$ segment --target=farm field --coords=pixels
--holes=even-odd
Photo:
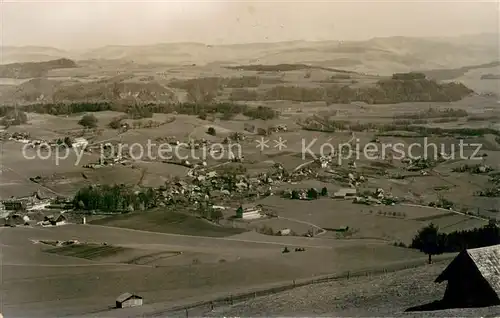
[[[318,225],[326,229],[340,229],[348,226],[352,232],[341,235],[354,239],[358,238],[379,239],[389,242],[398,242],[411,243],[411,240],[422,227],[431,222],[439,226],[442,230],[451,231],[459,229],[469,229],[486,225],[487,221],[475,219],[466,215],[458,215],[452,212],[439,210],[427,207],[408,206],[404,205],[374,207],[354,204],[349,200],[338,200],[324,199],[312,201],[305,201],[289,200],[276,197],[269,197],[259,202],[267,209],[276,213],[278,217],[307,222]],[[279,230],[286,227],[279,225],[279,219],[274,222],[260,222]],[[338,237],[338,234],[328,232],[324,236]]]
[[[213,237],[222,237],[237,234],[242,230],[227,228],[215,225],[205,220],[184,214],[160,209],[156,211],[149,211],[132,215],[127,215],[119,216],[97,220],[92,222],[93,224],[114,227],[119,227],[153,232],[191,235]]]
[[[239,236],[224,238],[207,238],[127,230],[89,225],[67,225],[58,227],[38,229],[32,228],[2,229],[2,273],[3,289],[10,291],[3,295],[3,313],[10,316],[15,315],[44,316],[54,314],[81,314],[92,311],[106,310],[116,296],[123,290],[136,290],[153,302],[174,301],[212,291],[226,292],[233,289],[298,278],[321,273],[328,273],[371,264],[383,264],[419,257],[420,253],[381,244],[361,242],[329,242],[319,243],[306,239],[257,237],[252,238]],[[110,263],[112,258],[104,257],[105,262],[94,261],[44,252],[44,244],[34,244],[29,240],[65,240],[69,239],[85,242],[105,242],[110,245],[143,251],[134,255],[153,258],[161,252],[183,251],[182,255],[154,260],[145,264]],[[281,255],[282,246],[306,246],[306,252]],[[318,258],[317,266],[305,266],[312,257]],[[351,261],[338,263],[338,257]],[[363,263],[359,263],[359,257],[363,257]],[[362,250],[352,249],[358,245]],[[101,286],[96,292],[95,285]],[[65,297],[58,297],[63,292]],[[120,258],[116,253],[115,260]]]

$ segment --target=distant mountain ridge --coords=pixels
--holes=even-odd
[[[343,68],[351,71],[389,75],[395,72],[403,72],[413,70],[452,69],[468,65],[478,65],[491,62],[498,59],[498,34],[479,34],[445,38],[424,38],[397,36],[391,37],[378,37],[362,41],[305,41],[301,40],[270,43],[249,43],[216,45],[190,42],[180,43],[161,43],[149,45],[128,46],[124,45],[110,45],[82,51],[63,50],[55,48],[31,46],[21,47],[2,47],[2,57],[1,64],[18,62],[43,61],[65,58],[76,60],[126,60],[146,64],[191,65],[189,64],[205,65],[222,61],[228,65],[257,64],[282,64],[303,63],[332,68]]]

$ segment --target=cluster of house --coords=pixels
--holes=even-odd
[[[306,200],[316,199],[317,198],[321,195],[326,195],[327,193],[326,187],[321,190],[318,190],[314,188],[309,188],[307,189],[294,189],[292,190],[288,189],[283,191],[283,197],[291,199]]]
[[[15,132],[11,133],[3,132],[2,135],[2,140],[6,140],[15,141],[23,143],[29,143],[30,141],[30,134],[25,132]]]
[[[39,191],[35,191],[32,195],[21,197],[7,199],[2,201],[2,206],[0,206],[1,209],[7,211],[17,211],[32,210],[41,209],[50,204],[50,199],[44,195]]]
[[[60,139],[58,139],[49,141],[41,139],[31,139],[30,134],[26,132],[14,132],[11,134],[5,132],[2,136],[2,140],[6,140],[5,139],[22,143],[27,144],[31,147],[35,148],[36,147],[42,147],[40,148],[47,147],[52,148],[59,145],[64,142]],[[85,148],[89,143],[84,137],[79,137],[72,140],[71,146],[74,148]]]
[[[22,197],[8,199],[1,202],[0,211],[4,215],[3,220],[5,226],[34,225],[40,225],[44,226],[53,225],[61,225],[66,223],[66,217],[63,212],[57,212],[51,214],[53,215],[42,215],[45,213],[38,213],[44,211],[48,211],[54,202],[59,202],[63,199],[61,198],[53,200],[53,199],[45,196],[38,191],[33,194],[33,195]]]
[[[242,174],[238,175],[232,175],[220,174],[215,171],[205,171],[205,169],[191,169],[188,173],[189,181],[180,180],[174,183],[169,187],[159,187],[159,198],[166,203],[173,203],[180,201],[200,202],[219,198],[230,197],[235,193],[253,193],[257,196],[270,194],[270,186],[274,180],[265,176],[250,178]]]
[[[3,218],[4,226],[12,227],[21,226],[31,226],[35,225],[42,226],[58,226],[63,225],[67,223],[67,219],[63,212],[56,215],[45,215],[41,220],[39,215],[31,216],[27,213],[23,215],[22,213],[18,212],[14,212]]]
[[[288,130],[287,125],[283,124],[275,125],[277,126],[265,127],[248,123],[244,123],[244,130],[251,133],[256,133],[259,135],[269,135],[273,133],[282,132],[287,132]]]
[[[383,189],[379,188],[375,191],[375,192],[369,195],[360,196],[356,196],[354,199],[353,203],[369,205],[382,205],[380,204],[389,205],[395,205],[398,201],[399,203],[399,199],[389,194],[386,194]]]
[[[234,132],[229,136],[224,138],[222,142],[223,144],[227,144],[231,142],[232,141],[237,142],[244,141],[246,138],[247,137],[243,134],[239,132]]]

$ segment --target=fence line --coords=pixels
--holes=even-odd
[[[419,267],[425,264],[423,258],[409,262],[401,263],[397,263],[379,268],[365,270],[351,271],[346,271],[342,273],[317,276],[310,278],[296,279],[290,282],[272,284],[274,287],[261,288],[238,293],[232,293],[226,296],[220,297],[207,301],[200,301],[185,305],[175,306],[168,309],[156,312],[149,316],[156,316],[158,315],[165,316],[165,314],[179,316],[182,311],[185,317],[189,317],[189,310],[198,310],[211,311],[218,307],[232,305],[260,297],[266,296],[309,285],[325,283],[345,279],[367,276],[376,276],[392,272]],[[434,263],[438,263],[446,261],[453,257],[451,254],[443,257],[435,257]]]

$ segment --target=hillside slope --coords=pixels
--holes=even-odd
[[[40,77],[45,76],[50,70],[66,68],[75,68],[78,66],[74,61],[64,58],[59,59],[41,62],[33,62],[15,63],[0,65],[0,78],[5,78],[26,79]]]

